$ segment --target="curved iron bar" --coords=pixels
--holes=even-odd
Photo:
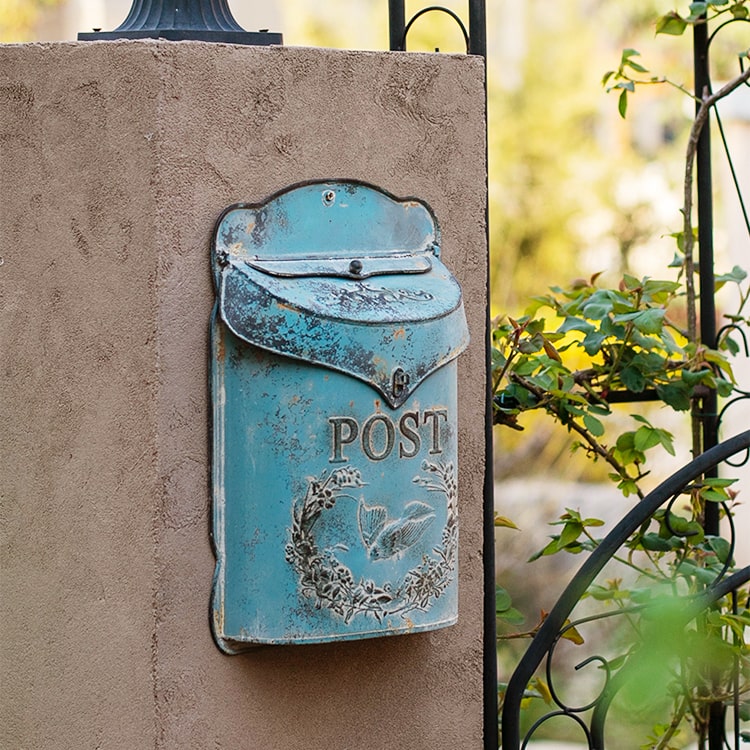
[[[613,699],[619,691],[638,670],[645,663],[658,657],[663,643],[644,643],[642,649],[622,667],[608,684],[594,710],[591,721],[592,747],[596,750],[604,747],[604,727],[607,714]],[[709,587],[703,592],[687,600],[685,607],[674,621],[670,622],[670,633],[680,631],[718,600],[731,593],[750,580],[750,566],[746,566]]]
[[[559,639],[560,635],[571,612],[605,564],[613,557],[634,531],[653,515],[668,499],[679,494],[688,484],[740,451],[750,449],[750,429],[718,444],[691,461],[663,482],[620,520],[582,565],[561,595],[545,620],[511,676],[505,694],[502,716],[502,747],[506,750],[517,750],[520,746],[520,713],[521,701],[526,687],[544,658]],[[741,578],[741,574],[734,574],[715,583],[710,590],[720,596],[720,591],[730,591]],[[744,573],[750,578],[750,569],[744,569]],[[596,744],[591,747],[601,750]]]
[[[750,23],[750,19],[746,18],[738,17],[734,17],[723,22],[716,27],[708,37],[707,41],[707,45],[710,49],[710,47],[718,33],[720,31],[725,27],[733,23],[738,22],[745,22]]]
[[[558,714],[570,715],[584,712],[599,705],[609,690],[612,673],[609,659],[600,655],[593,655],[574,666],[577,671],[592,662],[598,662],[605,671],[604,682],[597,695],[583,706],[571,706],[561,699],[555,685],[555,679],[552,671],[554,655],[557,646],[565,637],[565,633],[573,629],[577,630],[587,623],[644,612],[654,607],[653,601],[646,603],[623,607],[613,611],[597,613],[571,621],[561,629],[547,651],[546,666],[547,685],[552,700],[561,710]],[[722,503],[730,528],[729,537],[730,541],[726,559],[711,585],[716,586],[725,576],[731,565],[736,544],[735,526],[726,503]],[[665,523],[674,536],[689,536],[677,532],[669,526],[668,519],[669,509],[682,493],[678,493],[671,498],[666,508]],[[539,721],[525,734],[527,740],[540,724]]]
[[[608,659],[600,655],[593,655],[576,664],[573,668],[577,671],[591,663],[598,662],[605,671],[604,682],[596,697],[584,705],[576,707],[569,705],[561,699],[555,687],[555,680],[552,672],[554,653],[557,646],[565,636],[566,632],[575,628],[577,630],[587,623],[604,620],[619,616],[641,612],[648,607],[648,604],[641,604],[579,618],[565,625],[555,637],[546,654],[546,668],[547,686],[553,701],[561,710],[559,713],[572,716],[578,713],[582,713],[594,707],[599,701],[604,693],[611,678],[611,667]],[[529,739],[538,724],[527,731],[525,738]]]
[[[734,405],[739,402],[750,400],[750,392],[736,387],[733,390],[734,396],[723,404],[717,415],[717,428],[720,428],[725,414]],[[721,340],[722,336],[727,332],[731,331],[739,333],[742,341],[745,357],[750,357],[750,347],[747,334],[738,324],[733,322],[724,326],[717,331],[717,342]],[[747,450],[742,461],[736,462],[732,460],[727,460],[727,465],[737,468],[746,465],[750,459],[750,450]]]
[[[552,673],[552,656],[555,647],[563,637],[562,632],[550,649],[546,665],[547,682],[553,701],[568,714],[577,714],[585,712],[595,706],[599,699],[599,696],[581,706],[570,706],[561,700],[554,685],[554,681]],[[605,671],[604,684],[608,683],[611,677],[611,673],[608,660],[600,655],[592,655],[575,665],[574,668],[577,671],[594,662],[598,662]],[[579,621],[575,625],[571,625],[564,629],[563,632],[578,626],[582,623]]]
[[[733,406],[739,402],[750,400],[750,391],[746,391],[735,389],[736,396],[723,405],[717,416],[717,420],[720,425],[726,412]],[[726,462],[728,466],[736,468],[747,465],[750,460],[750,448],[744,452],[744,458],[738,461],[728,459]]]
[[[577,723],[582,730],[590,747],[592,739],[590,729],[580,717],[565,710],[561,710],[549,713],[537,720],[528,731],[521,746],[521,750],[525,750],[532,736],[541,725],[554,718],[562,716],[572,720]]]
[[[745,356],[750,358],[750,348],[748,344],[748,340],[747,335],[743,329],[736,323],[730,323],[720,328],[717,332],[717,341],[720,341],[723,334],[729,331],[734,331],[740,334],[742,338],[744,346]]]
[[[430,12],[442,12],[447,14],[457,23],[461,30],[463,35],[466,47],[466,54],[470,54],[470,37],[465,25],[459,16],[453,11],[447,8],[440,6],[430,6],[422,9],[413,15],[405,27],[403,33],[401,40],[400,49],[406,51],[406,39],[409,31],[416,20],[420,17]]]

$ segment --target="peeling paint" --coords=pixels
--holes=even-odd
[[[399,201],[372,186],[334,181],[295,186],[256,206],[237,205],[224,211],[216,228],[213,260],[217,289],[217,312],[212,323],[214,427],[214,540],[217,560],[213,596],[215,642],[229,654],[257,644],[322,642],[417,632],[452,625],[457,619],[457,500],[456,359],[469,342],[459,284],[438,258],[439,230],[429,207],[417,200]]]

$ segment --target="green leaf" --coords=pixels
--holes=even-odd
[[[658,533],[650,532],[643,535],[640,541],[644,549],[650,551],[670,551],[673,547],[672,543],[667,539],[661,538]]]
[[[685,382],[688,387],[692,388],[701,383],[704,382],[707,377],[712,377],[712,372],[706,369],[694,371],[691,371],[683,369],[681,372],[681,379]]]
[[[677,568],[677,572],[687,577],[693,577],[700,582],[705,584],[709,584],[713,583],[716,577],[715,573],[707,569],[698,567],[694,563],[687,561],[682,561]]]
[[[596,437],[600,437],[605,433],[605,429],[601,421],[595,417],[589,414],[584,414],[583,421],[587,430]]]
[[[559,540],[559,536],[555,535],[547,545],[543,548],[529,557],[528,562],[532,562],[543,556],[549,556],[561,550],[558,544]]]
[[[583,531],[583,524],[579,521],[575,520],[566,523],[560,536],[558,543],[558,548],[561,549],[576,541]]]
[[[525,616],[518,610],[511,606],[510,608],[501,613],[497,614],[497,619],[507,624],[515,626],[523,624],[525,620]]]
[[[519,351],[525,354],[532,354],[541,350],[544,345],[544,337],[539,333],[534,334],[534,335],[519,342],[518,347]]]
[[[620,373],[620,378],[624,386],[630,391],[634,393],[640,393],[644,391],[646,385],[646,381],[641,372],[636,368],[628,366],[624,368]]]
[[[700,491],[700,496],[704,501],[711,502],[716,502],[720,503],[729,501],[729,497],[724,490],[705,488]]]
[[[750,13],[747,7],[743,4],[737,3],[730,8],[733,16],[738,19],[743,19],[747,18]]]
[[[739,480],[736,478],[718,477],[707,477],[702,480],[702,484],[706,486],[713,487],[728,487],[737,482]]]
[[[512,600],[510,594],[503,588],[499,586],[496,586],[496,614],[500,614],[507,611],[512,606]]]
[[[690,521],[687,526],[686,537],[687,542],[692,545],[698,545],[702,543],[705,537],[705,532],[699,521]]]
[[[642,312],[633,319],[633,325],[641,332],[647,334],[656,334],[662,329],[665,310],[660,308],[652,308]]]
[[[599,353],[602,345],[606,338],[605,334],[594,329],[592,332],[586,335],[581,344],[588,355],[593,356]]]
[[[629,479],[623,479],[617,486],[624,496],[624,497],[628,497],[637,494],[638,490],[638,486],[635,480],[627,478]]]
[[[666,280],[646,279],[643,285],[643,292],[651,299],[660,303],[665,302],[667,297],[680,289],[680,283]]]
[[[583,519],[582,523],[584,527],[600,527],[605,525],[605,522],[601,519],[591,517],[589,518]]]
[[[672,11],[658,18],[656,25],[656,34],[665,34],[679,36],[683,34],[687,26],[687,21],[680,16],[677,12]]]
[[[510,519],[501,515],[495,514],[494,519],[494,526],[497,527],[511,528],[512,529],[518,530],[518,526]]]
[[[689,390],[684,383],[672,381],[669,385],[657,386],[656,390],[659,398],[676,411],[687,411],[690,407],[690,397]]]
[[[734,339],[727,335],[722,341],[720,345],[720,348],[729,352],[732,356],[736,356],[740,351],[740,346]]]
[[[681,268],[684,263],[684,256],[683,256],[676,252],[673,257],[672,261],[668,264],[667,268]]]
[[[561,326],[557,330],[561,333],[572,331],[579,331],[588,334],[596,330],[593,324],[590,323],[582,318],[576,317],[566,317]]]
[[[715,282],[729,282],[740,283],[747,278],[747,272],[739,266],[735,265],[730,273],[715,275]]]
[[[721,537],[713,536],[707,536],[706,539],[711,549],[716,555],[720,563],[725,564],[729,559],[731,552],[731,545],[727,540]]]
[[[673,533],[682,536],[686,535],[688,530],[690,521],[688,519],[678,515],[670,513],[669,520],[669,525]]]
[[[647,426],[641,426],[636,432],[634,438],[634,447],[639,451],[644,452],[647,450],[660,444],[660,439],[658,434],[658,430]]]
[[[621,64],[624,65],[628,63],[632,57],[640,56],[640,52],[633,48],[624,48],[621,54]]]
[[[618,101],[618,111],[621,117],[621,118],[625,119],[627,111],[627,107],[628,103],[627,98],[627,90],[623,89],[620,94]]]

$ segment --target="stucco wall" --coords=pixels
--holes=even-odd
[[[485,311],[485,181],[483,63],[479,58],[155,42],[0,46],[0,349],[1,530],[0,747],[20,749],[161,748],[317,750],[480,748],[482,730],[481,502],[483,469],[483,327]],[[462,283],[473,344],[460,360],[460,589],[458,626],[433,633],[315,646],[269,648],[232,658],[220,654],[211,639],[207,614],[214,563],[209,541],[207,334],[213,296],[208,261],[209,237],[221,209],[236,201],[258,201],[290,183],[321,178],[351,178],[374,183],[399,196],[415,195],[430,203],[443,229],[443,257]]]

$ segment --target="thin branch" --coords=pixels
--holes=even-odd
[[[616,473],[625,480],[634,480],[636,493],[641,500],[645,496],[637,483],[637,478],[632,477],[627,471],[613,456],[611,452],[606,450],[594,437],[591,433],[571,418],[567,419],[555,408],[554,403],[548,400],[544,401],[547,395],[545,390],[515,373],[511,372],[508,377],[534,395],[540,402],[537,406],[545,408],[561,421],[567,427],[581,436],[594,454],[598,455],[614,469]]]
[[[715,93],[710,95],[704,91],[700,106],[691,128],[686,151],[684,182],[683,225],[688,311],[688,338],[693,343],[697,343],[696,296],[694,282],[694,241],[692,221],[694,164],[700,135],[707,121],[711,108],[741,85],[750,79],[750,66],[744,72],[726,84]]]
[[[723,86],[715,93],[709,95],[707,87],[703,93],[701,103],[691,128],[686,151],[684,183],[683,226],[688,327],[688,340],[696,345],[698,341],[695,278],[694,238],[692,221],[694,165],[700,136],[709,116],[711,108],[741,85],[750,79],[750,66],[744,72]],[[692,418],[692,434],[693,454],[698,455],[702,450],[702,435],[699,418]]]

